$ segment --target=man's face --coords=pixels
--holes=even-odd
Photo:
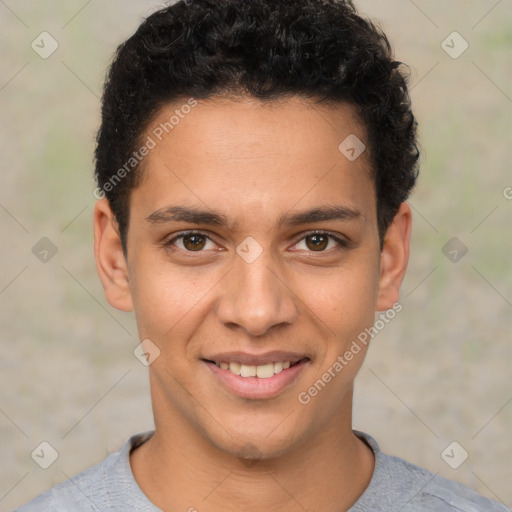
[[[364,155],[352,161],[339,150],[340,143],[353,134],[364,142],[365,134],[349,106],[319,107],[299,98],[262,105],[256,101],[232,101],[218,98],[198,103],[151,151],[144,161],[144,181],[131,193],[127,254],[127,276],[141,340],[149,339],[161,352],[150,367],[153,405],[157,429],[181,427],[228,453],[237,454],[250,444],[263,459],[283,453],[311,440],[340,421],[349,422],[353,380],[364,359],[365,347],[305,405],[299,399],[350,347],[359,334],[373,324],[378,298],[381,273],[375,190]],[[142,140],[162,123],[167,122],[180,104],[163,109]],[[208,216],[195,216],[184,209],[216,214],[217,223]]]

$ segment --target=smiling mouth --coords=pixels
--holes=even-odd
[[[223,361],[218,362],[204,359],[208,363],[213,364],[222,369],[229,371],[235,375],[246,378],[251,377],[256,377],[262,379],[270,378],[283,371],[303,363],[310,360],[307,356],[297,361],[278,361],[260,365],[248,365],[233,361],[229,362]]]

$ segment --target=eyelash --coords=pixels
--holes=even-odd
[[[187,251],[179,248],[173,247],[174,242],[187,236],[196,235],[201,235],[213,242],[212,238],[204,232],[191,230],[183,232],[169,240],[164,242],[163,246],[171,249],[174,251],[179,251],[191,256],[195,253],[199,254],[206,251]],[[325,235],[332,239],[340,245],[333,250],[340,250],[349,247],[349,242],[339,237],[328,231],[315,230],[307,233],[294,244],[295,245],[309,236],[318,235]],[[322,251],[309,251],[313,253],[328,253],[329,251],[324,250]]]

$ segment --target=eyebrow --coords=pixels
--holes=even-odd
[[[173,222],[186,222],[199,225],[202,224],[225,227],[229,229],[233,229],[233,225],[225,215],[217,212],[181,206],[168,206],[154,212],[147,217],[146,221],[154,225],[160,225]],[[287,214],[283,214],[278,218],[277,226],[281,227],[285,225],[290,226],[295,226],[310,223],[337,220],[346,221],[367,218],[362,212],[351,207],[338,205],[332,206],[319,207],[297,213]]]

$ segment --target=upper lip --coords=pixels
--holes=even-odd
[[[283,351],[271,351],[260,354],[252,354],[240,351],[234,351],[219,353],[203,358],[206,360],[213,361],[217,363],[224,362],[237,362],[241,364],[258,366],[275,362],[283,362],[290,361],[292,364],[309,357],[304,354],[295,352]]]

